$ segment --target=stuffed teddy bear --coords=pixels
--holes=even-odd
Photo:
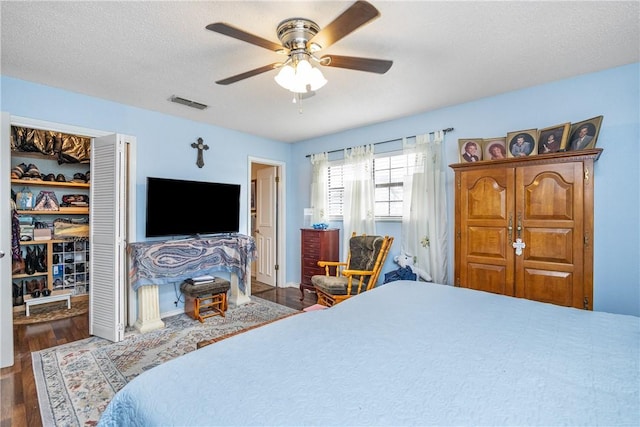
[[[428,282],[432,282],[432,277],[427,272],[420,268],[415,266],[415,258],[411,255],[401,251],[400,255],[395,256],[394,260],[401,268],[409,267],[416,276],[416,280],[421,279]]]

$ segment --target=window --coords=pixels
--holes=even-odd
[[[380,155],[376,155],[374,159],[373,177],[375,185],[375,212],[376,218],[401,218],[403,209],[403,182],[405,175],[412,173],[415,155],[411,154],[386,153]],[[341,159],[340,161],[330,162],[328,169],[328,200],[329,216],[334,218],[343,216],[344,186],[344,180],[350,173]]]

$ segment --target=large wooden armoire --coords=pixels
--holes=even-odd
[[[490,292],[578,308],[593,309],[593,242],[594,164],[603,149],[590,149],[578,151],[450,165],[455,173],[455,285]]]

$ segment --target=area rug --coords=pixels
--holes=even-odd
[[[141,334],[130,330],[123,341],[116,344],[101,338],[93,337],[32,353],[32,360],[42,421],[44,426],[89,426],[96,425],[102,413],[116,392],[139,374],[174,358],[195,350],[198,342],[236,334],[241,331],[288,316],[299,311],[252,296],[251,302],[228,310],[225,317],[217,316],[206,318],[203,324],[183,314],[163,319],[166,328]]]
[[[45,305],[38,305],[30,308],[30,316],[26,316],[26,312],[15,312],[14,314],[13,321],[14,325],[18,325],[31,324],[63,319],[79,315],[86,314],[88,311],[89,303],[87,299],[76,301],[71,302],[71,308],[67,310],[67,301],[60,301],[49,303]]]

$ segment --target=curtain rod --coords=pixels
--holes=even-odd
[[[394,138],[396,139],[392,139],[384,141],[377,142],[372,144],[372,145],[376,145],[388,143],[400,140],[401,138]],[[442,132],[446,134],[447,133],[453,131],[454,129],[453,127],[449,127],[451,128],[442,129]],[[332,150],[325,152],[327,153],[331,153],[340,152],[344,150],[345,149],[335,149],[337,150]],[[412,138],[416,136],[417,135],[415,135],[406,137],[404,138]],[[309,158],[310,158],[312,154],[309,154],[304,157]],[[432,135],[436,132],[433,131],[428,133],[430,134],[428,135]],[[364,144],[367,145],[369,144]]]

